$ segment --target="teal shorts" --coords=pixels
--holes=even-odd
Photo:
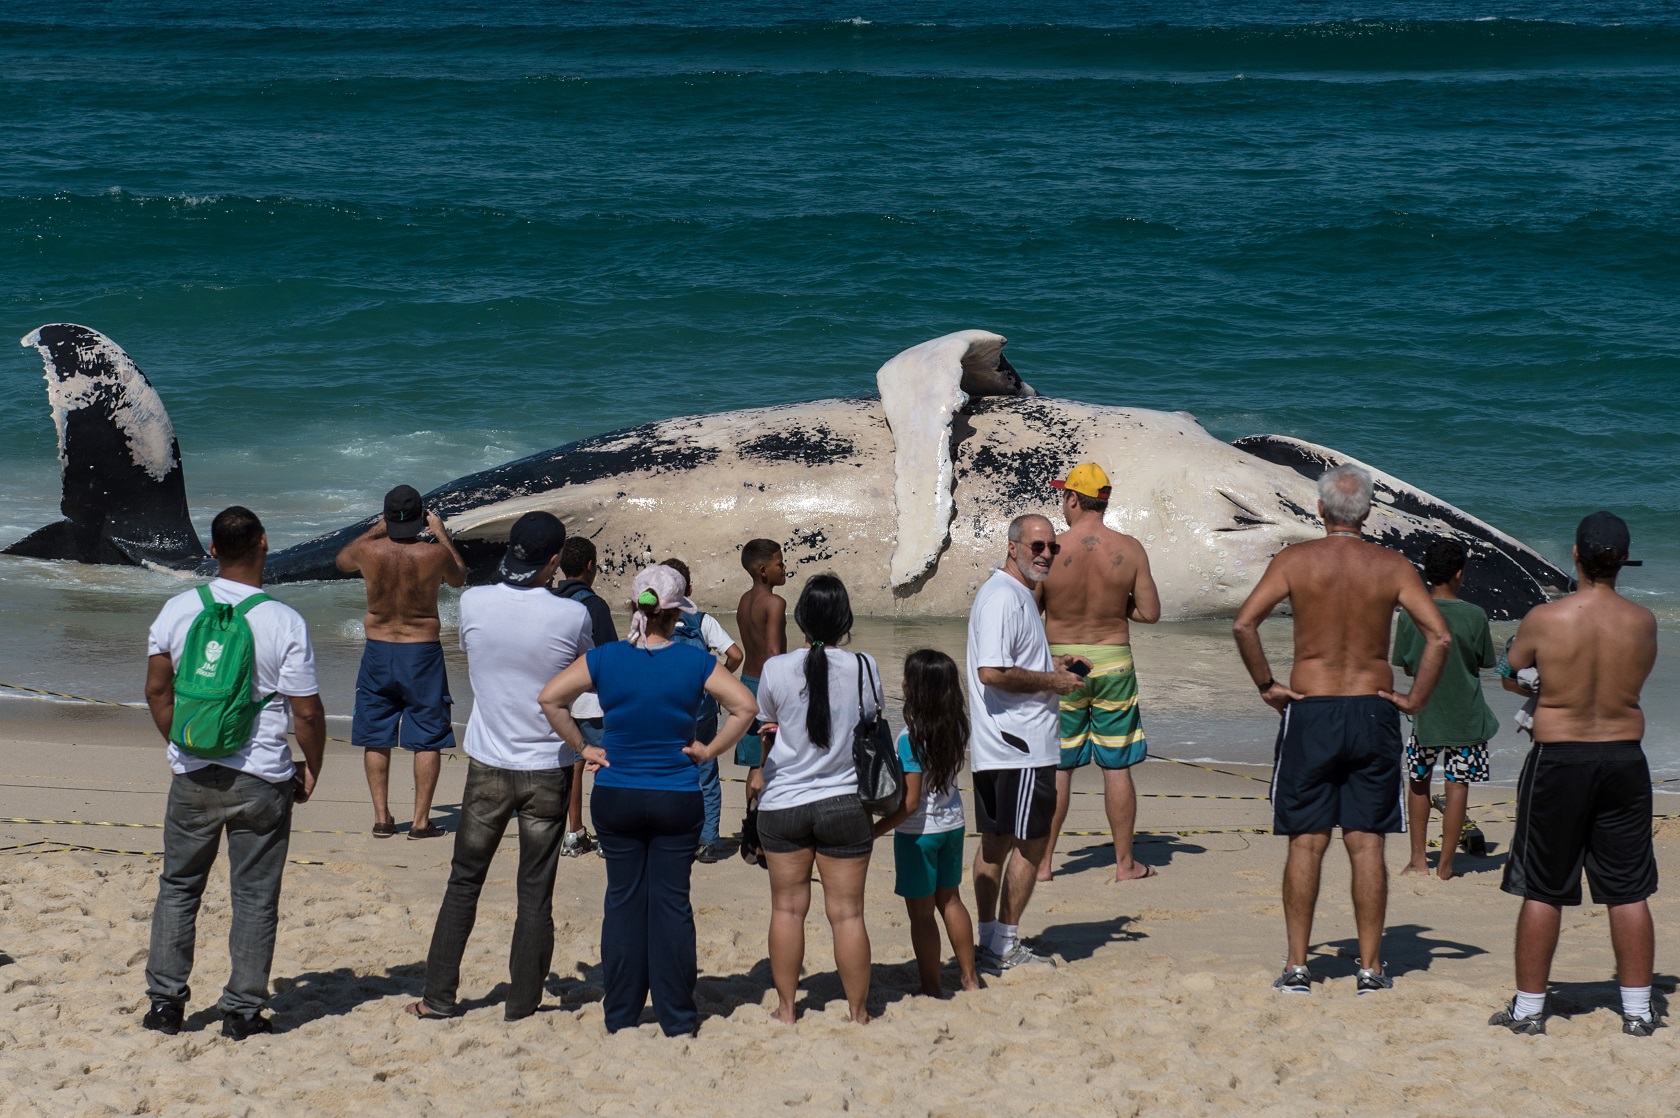
[[[931,896],[938,889],[956,889],[962,882],[964,833],[961,829],[952,831],[918,834],[894,833],[894,850],[896,879],[894,892],[899,896],[913,899]]]
[[[734,750],[735,764],[751,768],[760,767],[763,761],[762,752],[762,741],[757,731],[761,723],[755,718],[752,727],[752,731],[742,737],[737,743]],[[756,697],[759,685],[759,679],[742,675],[740,679],[748,688],[751,693]]]

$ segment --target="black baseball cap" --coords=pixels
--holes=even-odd
[[[514,525],[509,533],[509,546],[498,567],[497,576],[500,581],[523,586],[531,585],[538,574],[561,551],[566,539],[566,531],[560,520],[552,514],[540,511],[525,513]]]
[[[1630,534],[1627,525],[1621,518],[1610,512],[1601,510],[1585,517],[1578,526],[1576,537],[1577,553],[1583,561],[1598,558],[1614,562],[1621,566],[1641,566],[1643,561],[1629,560]]]
[[[385,495],[383,514],[389,537],[398,540],[411,540],[417,537],[426,525],[425,511],[419,492],[410,486],[400,484]]]

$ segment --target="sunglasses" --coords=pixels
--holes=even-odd
[[[1049,542],[1038,540],[1024,545],[1029,549],[1032,555],[1037,556],[1043,553],[1047,548],[1051,556],[1059,555],[1063,547],[1057,542]]]

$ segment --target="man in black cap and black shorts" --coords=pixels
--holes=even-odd
[[[428,819],[439,775],[441,750],[454,747],[450,698],[441,644],[437,597],[442,582],[457,588],[465,583],[466,569],[438,516],[424,509],[419,492],[401,484],[386,494],[383,515],[368,531],[341,550],[335,561],[339,570],[364,576],[368,605],[364,623],[366,645],[357,683],[351,741],[365,750],[364,765],[374,807],[374,836],[393,836],[398,828],[387,804],[391,749],[400,745],[414,754],[415,804],[409,839],[436,837],[445,833]]]
[[[1607,906],[1609,930],[1617,964],[1624,1034],[1643,1037],[1659,1026],[1650,1006],[1655,934],[1647,900],[1659,883],[1652,838],[1652,792],[1648,767],[1641,746],[1645,724],[1639,696],[1657,656],[1657,625],[1652,612],[1621,597],[1615,587],[1621,567],[1630,566],[1628,527],[1619,517],[1601,510],[1585,518],[1578,527],[1574,554],[1579,589],[1562,599],[1533,608],[1524,619],[1507,654],[1512,670],[1538,669],[1540,680],[1531,751],[1520,776],[1516,825],[1502,883],[1503,890],[1524,898],[1516,933],[1516,995],[1488,1023],[1532,1036],[1545,1032],[1545,997],[1564,906],[1580,905],[1583,868],[1595,903]]]

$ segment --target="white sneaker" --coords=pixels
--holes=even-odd
[[[567,832],[564,836],[559,855],[566,857],[578,857],[596,849],[596,844],[585,828],[574,832]]]
[[[1018,943],[1013,949],[1002,956],[989,952],[990,968],[998,973],[1021,966],[1034,965],[1046,965],[1053,968],[1057,965],[1052,957],[1034,952],[1023,943]]]

